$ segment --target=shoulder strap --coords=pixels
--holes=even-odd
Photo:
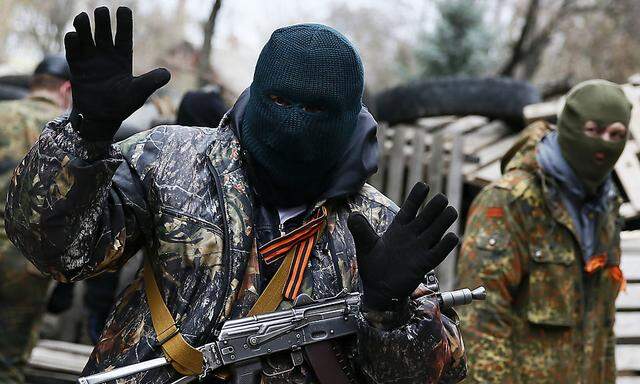
[[[294,246],[287,254],[275,274],[271,279],[267,286],[249,312],[247,316],[252,316],[272,312],[276,310],[281,302],[282,302],[284,289],[289,276],[296,249]]]
[[[202,373],[203,369],[203,356],[201,352],[190,345],[184,338],[174,320],[162,297],[150,263],[147,256],[145,257],[144,264],[144,282],[146,297],[150,309],[153,326],[156,333],[157,340],[161,347],[166,358],[176,371],[184,375],[193,376]]]

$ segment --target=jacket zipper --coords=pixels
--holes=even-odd
[[[227,214],[223,194],[222,183],[220,179],[220,176],[214,166],[208,161],[207,166],[212,174],[216,185],[218,199],[221,211],[223,226],[223,260],[227,266],[227,270],[225,274],[224,289],[224,294],[221,301],[217,305],[215,310],[217,313],[216,327],[221,326],[220,322],[223,315],[223,307],[229,293],[232,266],[230,260],[230,240],[228,230],[229,227]]]

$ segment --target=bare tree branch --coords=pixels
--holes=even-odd
[[[65,27],[73,14],[72,11],[77,0],[50,0],[46,2],[32,1],[24,1],[22,4],[23,12],[30,14],[29,21],[25,27],[24,33],[38,46],[42,53],[59,53],[62,49]]]
[[[549,17],[544,25],[536,30],[537,18],[539,10],[539,0],[530,0],[525,17],[525,21],[518,39],[514,44],[509,58],[498,73],[503,76],[514,76],[517,68],[523,66],[524,70],[522,74],[523,78],[530,79],[536,72],[541,62],[543,54],[559,24],[566,18],[581,14],[599,11],[607,11],[610,0],[604,1],[600,1],[594,4],[582,5],[578,5],[577,0],[563,0],[555,12]]]
[[[503,76],[513,76],[513,73],[523,54],[523,48],[528,37],[535,28],[539,6],[539,0],[530,0],[528,5],[524,23],[518,39],[513,46],[509,60],[505,64],[499,72]]]
[[[204,36],[203,43],[200,53],[200,59],[198,65],[197,78],[198,76],[198,82],[200,86],[206,85],[210,81],[212,68],[211,63],[212,42],[216,19],[222,4],[222,0],[215,0],[211,12],[207,21],[204,26],[203,31]]]
[[[554,97],[563,95],[567,93],[571,88],[577,84],[577,80],[575,78],[572,74],[569,74],[564,77],[558,80],[550,81],[542,83],[539,87],[541,95],[544,100]]]

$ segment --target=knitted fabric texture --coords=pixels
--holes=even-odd
[[[567,96],[565,105],[558,118],[558,141],[564,157],[578,177],[583,183],[590,195],[596,195],[598,189],[607,178],[613,169],[625,146],[626,140],[615,142],[605,141],[601,139],[587,136],[582,130],[587,121],[593,121],[602,128],[617,122],[621,123],[627,127],[630,120],[632,106],[621,87],[613,83],[603,80],[590,80],[581,83],[574,87]],[[604,156],[600,161],[596,161],[594,153],[599,153]]]
[[[302,24],[279,29],[274,32],[259,56],[241,129],[242,146],[248,151],[258,177],[258,190],[271,187],[285,198],[273,203],[280,205],[292,205],[311,202],[327,188],[327,176],[345,149],[355,129],[359,112],[362,106],[362,97],[364,86],[364,71],[359,55],[347,39],[334,29],[318,24]],[[280,105],[272,100],[271,96],[277,96],[287,101],[286,105]]]

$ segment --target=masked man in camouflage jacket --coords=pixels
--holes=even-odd
[[[488,300],[464,311],[463,319],[468,326],[464,333],[469,353],[471,383],[570,383],[595,384],[615,382],[614,338],[613,329],[616,297],[623,281],[620,269],[620,198],[611,178],[611,172],[625,145],[631,105],[619,86],[599,80],[581,83],[568,94],[565,105],[559,116],[557,130],[539,121],[526,130],[522,140],[503,159],[503,177],[481,191],[472,205],[459,261],[460,278],[464,284],[484,284],[488,291]]]
[[[50,123],[31,152],[17,168],[8,200],[8,234],[41,271],[63,281],[73,281],[118,268],[138,249],[143,248],[162,295],[185,340],[194,347],[214,340],[216,330],[227,319],[246,316],[283,259],[267,261],[261,251],[267,243],[286,235],[310,220],[319,217],[324,227],[311,247],[298,247],[307,258],[295,258],[280,308],[286,308],[300,292],[319,299],[333,296],[344,290],[365,292],[356,338],[336,344],[359,382],[431,383],[460,381],[467,369],[456,323],[440,313],[434,298],[408,299],[427,271],[436,266],[458,242],[454,234],[444,234],[457,215],[440,194],[418,212],[429,188],[418,183],[401,209],[363,181],[376,170],[375,120],[362,105],[363,69],[358,54],[342,34],[322,25],[299,25],[275,30],[259,57],[253,82],[216,129],[161,126],[114,145],[110,142],[119,123],[169,80],[169,72],[160,68],[139,77],[131,77],[132,17],[130,9],[118,8],[115,44],[106,7],[95,10],[95,39],[92,35],[88,17],[84,12],[74,19],[75,31],[66,35],[65,44],[71,69],[74,103],[70,118]],[[92,373],[158,357],[161,353],[141,277],[123,293],[84,372]],[[275,355],[264,361],[263,382],[316,382],[316,376],[307,363],[293,365],[290,356]],[[179,376],[173,366],[139,374],[130,382],[169,383]]]
[[[22,371],[37,338],[40,322],[45,310],[49,281],[11,244],[4,231],[4,220],[2,220],[0,235],[0,346],[0,382],[4,383],[25,382]],[[3,122],[0,128],[0,193],[5,197],[10,182],[13,169],[36,141],[45,123],[60,115],[71,106],[71,90],[69,68],[64,58],[60,56],[47,56],[37,67],[31,80],[30,91],[26,99],[0,102],[0,117]],[[0,202],[0,208],[4,217],[6,199],[2,198]]]

